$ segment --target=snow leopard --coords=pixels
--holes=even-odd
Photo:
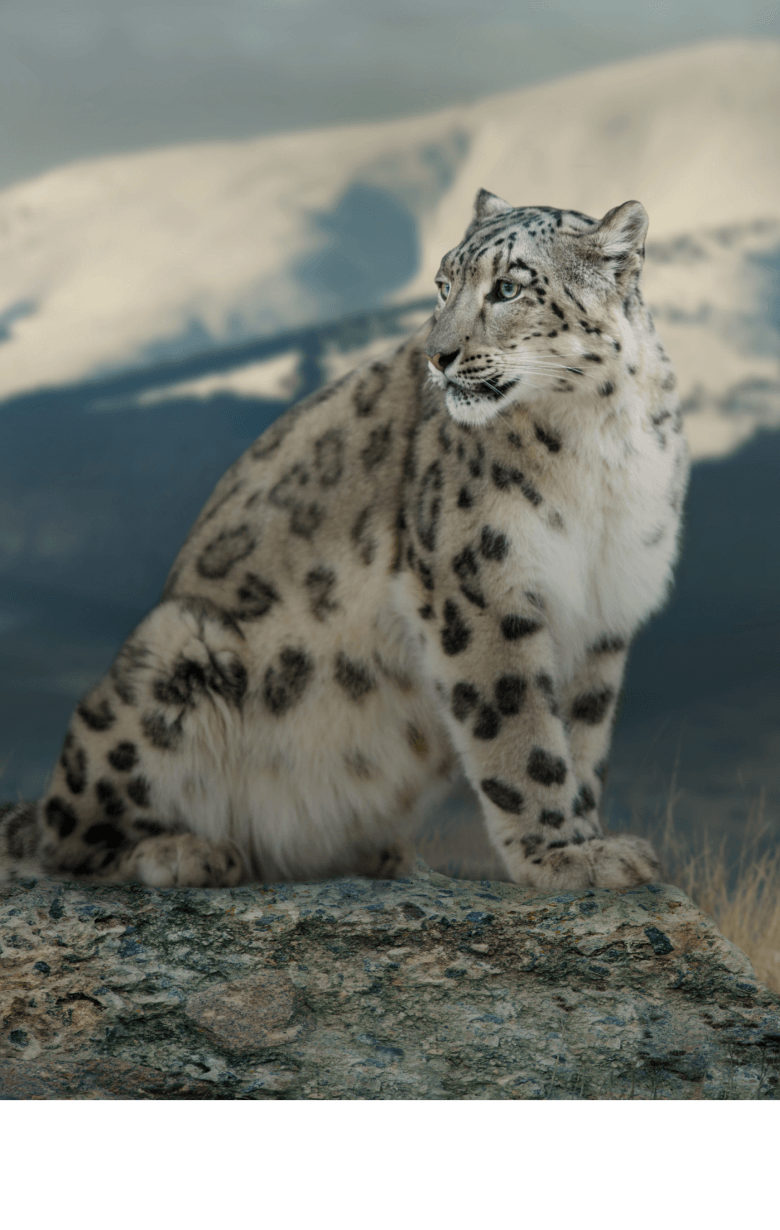
[[[181,548],[158,603],[126,640],[107,674],[77,705],[43,798],[5,809],[0,856],[7,878],[35,868],[51,876],[155,886],[219,886],[353,874],[390,878],[409,869],[411,828],[431,798],[462,770],[478,795],[487,834],[511,882],[540,889],[625,888],[659,877],[659,862],[647,839],[603,832],[598,813],[629,641],[667,598],[676,557],[689,467],[675,375],[640,292],[647,214],[632,200],[597,218],[566,208],[514,206],[482,189],[464,239],[444,255],[436,279],[438,300],[430,321],[394,350],[319,390],[279,417],[222,477]]]

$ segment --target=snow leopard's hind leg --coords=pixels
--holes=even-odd
[[[244,637],[234,620],[212,604],[185,599],[168,601],[155,608],[123,646],[108,675],[81,701],[74,712],[49,789],[39,803],[40,855],[45,874],[109,882],[135,880],[154,886],[231,886],[245,878],[244,859],[230,837],[231,749],[235,744],[247,687]]]
[[[36,805],[34,801],[20,801],[19,803],[0,804],[0,883],[14,880],[31,875],[36,876],[41,874],[42,870],[38,856],[39,846],[39,831],[36,812]]]

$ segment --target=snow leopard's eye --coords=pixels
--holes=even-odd
[[[446,301],[450,293],[451,285],[449,282],[441,282],[437,284],[441,299]]]
[[[510,300],[515,298],[519,295],[522,288],[519,284],[505,279],[497,284],[497,293],[499,298],[505,300]]]

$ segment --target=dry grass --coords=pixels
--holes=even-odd
[[[780,993],[780,848],[767,846],[771,831],[765,822],[763,796],[751,806],[741,847],[736,857],[729,855],[726,838],[715,847],[706,836],[697,842],[681,835],[674,821],[674,808],[677,797],[673,781],[659,833],[651,834],[665,866],[665,879],[679,887],[706,913],[712,917],[721,933],[749,956],[759,980]]]

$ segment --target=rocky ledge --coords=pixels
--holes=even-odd
[[[503,883],[451,880],[419,864],[413,877],[390,882],[349,879],[309,884],[256,885],[230,890],[152,890],[139,886],[99,887],[30,879],[0,887],[0,1098],[312,1099],[675,1098],[777,1098],[780,1094],[780,998],[757,982],[750,963],[678,889],[653,884],[627,891],[587,890],[551,896]]]

